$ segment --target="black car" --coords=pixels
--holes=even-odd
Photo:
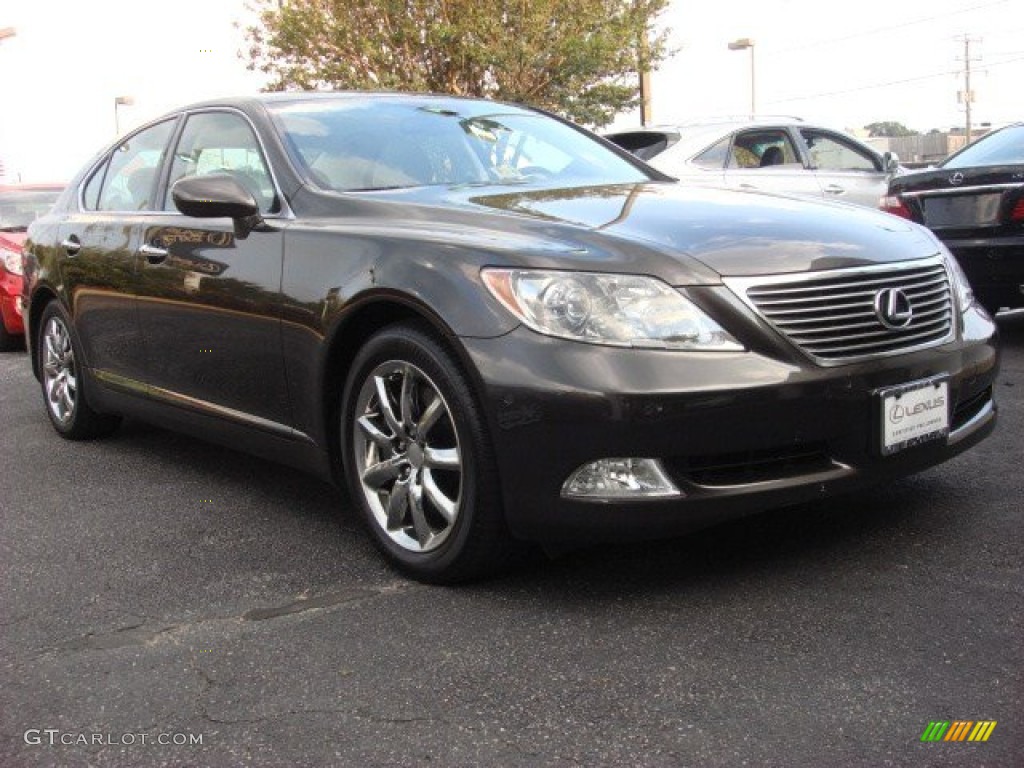
[[[1018,123],[989,133],[948,158],[936,168],[892,178],[881,206],[884,210],[926,225],[950,248],[964,269],[980,302],[993,312],[1003,308],[1024,308],[1024,123]]]
[[[107,435],[128,414],[288,463],[346,484],[379,547],[406,572],[430,582],[466,579],[497,568],[526,540],[551,542],[666,535],[734,515],[896,478],[943,461],[984,438],[996,423],[992,386],[998,363],[995,329],[944,246],[926,228],[868,209],[675,184],[619,148],[557,118],[525,108],[480,100],[387,94],[281,94],[192,105],[145,126],[99,155],[70,185],[52,214],[33,224],[27,248],[25,296],[32,359],[52,425],[67,439]]]

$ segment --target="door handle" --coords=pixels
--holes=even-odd
[[[752,184],[746,183],[740,183],[739,186],[740,189],[751,190],[757,190],[758,188],[757,186]]]
[[[81,249],[81,244],[79,239],[74,235],[70,235],[61,242],[61,246],[69,257],[72,257],[78,254]]]
[[[831,195],[839,195],[845,193],[845,188],[842,187],[836,184],[830,184],[824,187],[824,193]]]
[[[146,257],[149,264],[157,264],[161,263],[168,257],[169,253],[167,249],[162,248],[149,244],[145,244],[140,247],[138,252]]]

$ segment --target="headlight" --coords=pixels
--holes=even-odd
[[[0,246],[0,256],[3,260],[4,266],[7,272],[17,275],[23,275],[22,264],[22,256],[20,252],[16,251]]]
[[[655,278],[631,275],[560,271],[487,268],[482,271],[483,281],[494,297],[527,326],[542,334],[584,342],[617,346],[714,351],[738,351],[744,349],[732,336],[676,290]]]
[[[974,302],[974,295],[968,280],[959,263],[947,248],[943,245],[942,253],[956,296],[960,312],[966,311]]]

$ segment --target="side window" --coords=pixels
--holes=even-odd
[[[692,159],[692,163],[700,167],[715,170],[719,170],[725,167],[726,161],[729,156],[729,149],[732,136],[729,136],[705,150]]]
[[[95,200],[95,209],[103,211],[136,211],[153,210],[153,198],[158,179],[159,168],[175,124],[173,119],[150,127],[130,137],[114,150],[106,164],[105,173],[101,167],[88,182],[85,192],[86,207],[90,209],[90,196]],[[95,190],[98,183],[103,183],[96,198]]]
[[[758,169],[785,165],[803,167],[787,131],[779,129],[763,129],[741,132],[736,135],[729,157],[728,169]]]
[[[813,168],[820,170],[843,171],[881,171],[874,157],[835,136],[812,130],[801,130],[801,134],[806,144]]]
[[[274,187],[256,137],[249,123],[240,115],[227,112],[208,112],[189,116],[175,150],[163,208],[170,211],[176,210],[171,194],[171,186],[182,178],[212,174],[229,174],[252,194],[262,213],[273,213],[279,209]]]

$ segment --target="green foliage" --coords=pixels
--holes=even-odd
[[[652,25],[669,0],[359,0],[259,0],[260,23],[247,29],[249,68],[269,74],[269,90],[315,90],[330,89],[419,91],[483,97],[523,103],[557,112],[575,121],[600,127],[610,122],[618,112],[638,106],[640,67],[655,68],[666,55],[667,30],[655,33]]]
[[[899,122],[893,121],[882,121],[869,124],[863,127],[869,131],[869,136],[874,137],[902,137],[919,135],[918,131],[909,128]]]

